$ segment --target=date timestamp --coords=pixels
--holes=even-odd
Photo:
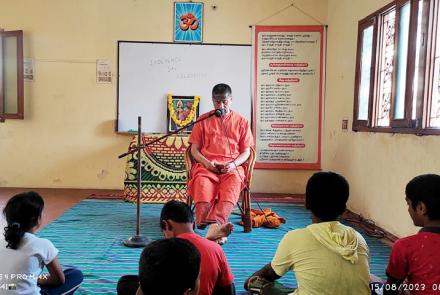
[[[424,291],[428,289],[426,284],[422,283],[403,283],[399,285],[398,284],[376,283],[371,283],[370,286],[371,290],[374,291],[384,290],[389,291],[410,291],[408,292],[415,291]],[[432,290],[440,290],[440,283],[438,284],[433,284],[432,286]]]
[[[408,292],[415,291],[440,291],[440,282],[430,285],[429,285],[422,283],[403,283],[399,285],[395,284],[373,283],[370,284],[370,289],[373,291],[378,292],[379,290],[394,291],[410,291]]]

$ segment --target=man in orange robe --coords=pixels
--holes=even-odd
[[[240,192],[244,187],[244,173],[242,165],[250,156],[250,148],[253,144],[253,139],[248,120],[231,110],[232,100],[232,90],[227,84],[217,84],[212,91],[212,96],[214,108],[224,110],[224,114],[221,118],[213,116],[195,125],[189,139],[191,145],[191,153],[196,162],[191,171],[191,179],[188,184],[188,190],[194,201],[196,212],[196,225],[201,228],[211,224],[224,232],[231,232],[231,225],[226,224],[239,197]],[[210,115],[214,110],[201,116],[201,118]]]

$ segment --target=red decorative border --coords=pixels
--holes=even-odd
[[[320,42],[320,66],[319,89],[319,115],[318,138],[318,159],[316,163],[261,163],[257,162],[254,168],[261,169],[287,169],[310,170],[317,170],[321,169],[321,140],[322,118],[322,107],[323,85],[323,44],[324,26],[256,26],[254,36],[255,37],[254,44],[254,85],[253,106],[254,104],[253,113],[253,118],[256,118],[256,110],[257,106],[256,102],[257,98],[257,81],[258,63],[257,59],[258,45],[258,34],[261,32],[317,32],[321,33]],[[256,142],[256,122],[253,126],[253,130],[254,142]]]

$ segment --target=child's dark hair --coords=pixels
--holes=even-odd
[[[21,193],[11,197],[3,210],[3,213],[6,219],[7,223],[4,234],[7,245],[6,247],[12,249],[17,249],[24,234],[34,227],[38,222],[41,216],[44,206],[44,202],[41,196],[37,192],[29,192]]]
[[[193,213],[190,208],[187,204],[176,200],[171,200],[164,205],[161,212],[160,219],[161,229],[164,229],[163,221],[167,220],[171,220],[178,223],[194,223],[194,217]]]
[[[230,86],[226,84],[222,83],[215,85],[212,90],[212,96],[219,96],[219,95],[223,96],[228,97],[232,95],[232,91]]]
[[[406,196],[411,202],[412,208],[413,206],[414,210],[419,202],[423,202],[425,205],[427,210],[427,214],[430,220],[440,220],[440,175],[432,174],[423,174],[425,175],[420,175],[412,179],[406,186],[405,192]]]
[[[182,295],[188,289],[194,290],[200,267],[200,254],[196,247],[188,241],[180,238],[169,238],[152,242],[146,246],[141,255],[139,265],[139,278],[141,290],[146,294]],[[172,282],[169,281],[172,277]]]
[[[305,203],[306,209],[311,210],[312,213],[323,221],[333,221],[345,211],[347,202],[349,195],[349,185],[346,179],[342,176],[333,172],[318,172],[311,176],[307,183],[306,190],[306,198]]]

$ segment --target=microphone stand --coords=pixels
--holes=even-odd
[[[224,113],[220,110],[216,110],[207,116],[200,119],[192,122],[176,130],[166,134],[145,144],[141,144],[141,116],[138,117],[138,141],[137,146],[122,154],[118,156],[119,159],[124,157],[137,151],[138,158],[137,173],[137,200],[136,223],[136,234],[123,241],[123,244],[128,247],[144,247],[152,241],[148,237],[140,236],[140,210],[141,188],[141,150],[161,140],[177,133],[192,126],[213,116],[221,117]]]

